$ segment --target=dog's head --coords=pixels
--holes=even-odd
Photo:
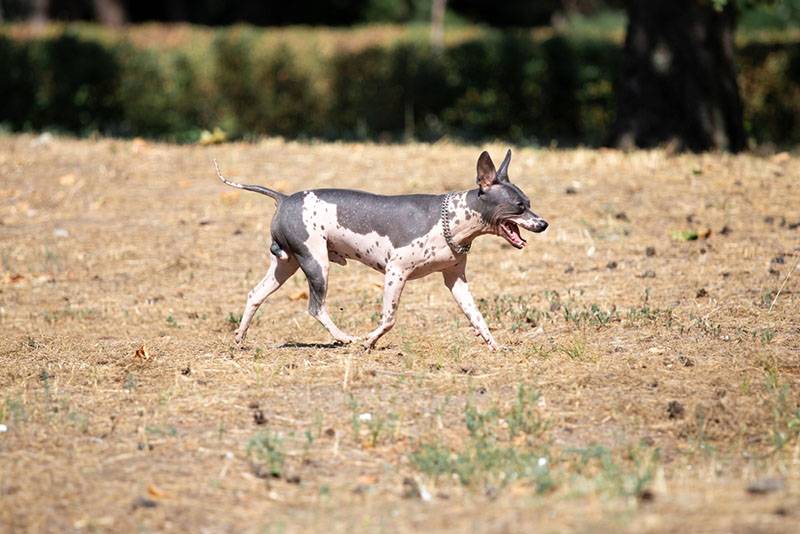
[[[508,171],[511,158],[511,150],[508,150],[507,155],[497,170],[487,151],[482,152],[477,163],[477,182],[479,187],[477,207],[483,219],[489,226],[491,232],[503,237],[513,246],[520,249],[526,245],[526,241],[520,234],[519,227],[538,233],[543,231],[548,227],[548,223],[532,211],[530,200],[520,188],[510,182]]]

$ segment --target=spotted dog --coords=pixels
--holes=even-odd
[[[527,245],[518,228],[538,233],[547,229],[548,223],[532,211],[529,198],[509,180],[508,169],[512,154],[510,149],[498,170],[485,150],[477,161],[477,189],[436,195],[421,194],[385,196],[355,190],[335,189],[305,190],[289,195],[261,186],[231,182],[222,175],[215,161],[217,175],[226,185],[271,196],[278,204],[271,225],[270,267],[265,277],[250,291],[235,338],[237,343],[242,343],[255,312],[262,303],[300,268],[306,276],[309,286],[309,313],[321,323],[338,342],[349,343],[358,339],[339,329],[332,321],[325,304],[330,261],[344,266],[349,258],[385,274],[382,316],[379,326],[365,337],[364,346],[369,349],[394,326],[399,300],[406,282],[440,271],[446,285],[478,335],[494,350],[497,345],[468,288],[465,272],[467,254],[474,238],[486,234],[499,235],[518,250]]]

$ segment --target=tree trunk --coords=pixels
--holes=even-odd
[[[49,0],[32,0],[32,10],[30,19],[34,27],[41,28],[49,19]]]
[[[738,152],[746,147],[741,103],[736,77],[734,57],[734,36],[736,17],[734,2],[729,1],[723,11],[715,11],[710,0],[630,0],[627,10],[629,19],[624,49],[622,74],[617,91],[617,118],[612,137],[612,144],[625,148],[636,146],[647,147],[668,143],[679,149],[698,151],[717,149]]]
[[[94,5],[95,15],[97,19],[101,24],[111,26],[122,26],[127,20],[126,10],[122,0],[94,0]]]
[[[438,52],[442,52],[444,45],[444,22],[447,0],[433,0],[431,8],[431,41],[433,49]]]

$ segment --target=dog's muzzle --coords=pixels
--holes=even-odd
[[[516,217],[512,220],[521,227],[529,231],[536,233],[540,233],[547,229],[549,225],[546,221],[531,211],[519,217]]]

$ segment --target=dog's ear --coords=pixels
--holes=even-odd
[[[512,153],[509,148],[506,155],[497,172],[497,180],[501,182],[505,181],[506,182],[510,181],[508,174],[508,169],[510,162]]]
[[[477,164],[477,178],[476,180],[481,190],[485,190],[492,185],[497,183],[497,173],[493,162],[488,152],[485,151],[480,154]]]

